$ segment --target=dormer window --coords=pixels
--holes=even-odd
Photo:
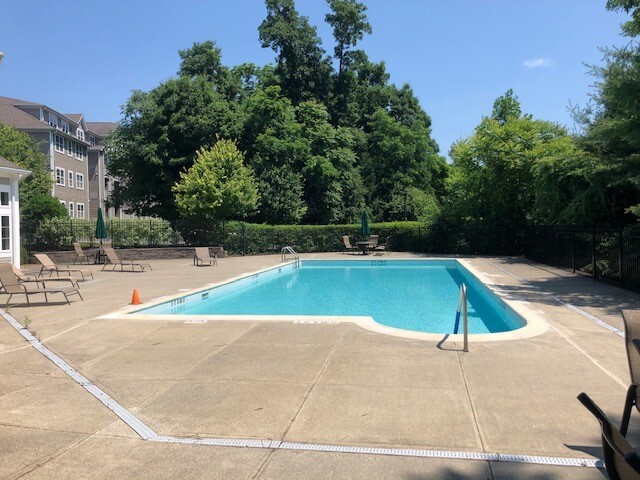
[[[77,138],[80,140],[84,141],[84,134],[83,130],[82,130],[78,127],[76,134]]]
[[[69,123],[63,120],[61,122],[61,128],[63,132],[69,134]]]
[[[91,146],[94,146],[96,142],[95,137],[95,136],[90,135],[89,138],[89,142]]]
[[[52,126],[57,128],[58,126],[58,118],[56,115],[49,113],[49,124]]]

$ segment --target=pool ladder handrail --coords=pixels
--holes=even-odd
[[[463,282],[460,287],[458,306],[456,312],[459,315],[462,309],[463,322],[463,351],[468,353],[468,327],[467,304],[467,290],[466,286]]]
[[[281,262],[285,262],[286,261],[286,257],[288,253],[292,254],[294,258],[294,263],[296,267],[300,267],[300,259],[298,255],[293,248],[294,247],[288,246],[284,246],[281,250]]]

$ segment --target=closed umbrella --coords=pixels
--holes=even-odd
[[[367,217],[366,211],[362,211],[361,226],[361,233],[364,235],[368,235],[370,234],[370,230]]]
[[[102,253],[102,243],[103,239],[108,238],[108,235],[101,208],[98,208],[98,213],[97,220],[96,224],[95,237],[100,240],[100,253]]]

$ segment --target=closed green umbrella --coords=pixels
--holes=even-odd
[[[361,228],[361,233],[364,235],[368,235],[370,234],[370,230],[367,217],[366,211],[362,211]]]
[[[100,249],[102,249],[102,240],[109,237],[108,235],[105,223],[103,217],[102,209],[98,207],[98,213],[97,220],[96,224],[95,237],[100,240]]]

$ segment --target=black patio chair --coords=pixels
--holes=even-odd
[[[601,425],[602,444],[605,467],[608,475],[611,480],[633,480],[640,479],[640,458],[633,447],[629,444],[623,435],[613,425],[603,412],[589,397],[586,393],[580,393],[577,398],[599,421]]]

